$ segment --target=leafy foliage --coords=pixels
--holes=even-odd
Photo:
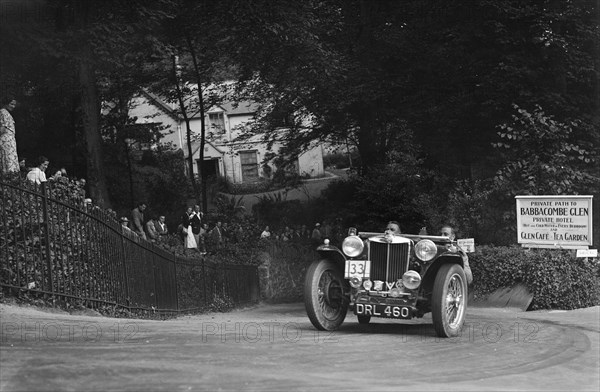
[[[588,149],[589,144],[577,136],[576,129],[581,126],[581,121],[573,121],[569,124],[562,123],[545,114],[540,106],[536,106],[532,113],[514,104],[517,114],[512,116],[512,122],[500,125],[498,135],[501,140],[493,145],[502,151],[504,164],[495,177],[495,185],[511,196],[518,194],[575,194],[600,190],[600,177],[597,171],[589,170],[600,165],[598,149]]]
[[[143,156],[139,150],[124,152],[120,144],[105,143],[105,153],[109,159],[106,164],[108,169],[107,176],[111,198],[115,210],[122,216],[130,216],[132,210],[138,202],[146,202],[149,209],[146,217],[164,215],[167,219],[168,227],[175,228],[179,223],[182,208],[186,203],[191,193],[190,184],[183,171],[183,158],[180,151],[175,151],[165,148],[161,148],[154,151],[146,151]],[[126,154],[130,154],[130,160],[127,159]]]
[[[516,235],[514,204],[514,199],[510,198],[500,197],[499,192],[495,189],[490,180],[478,180],[470,181],[457,181],[450,191],[447,204],[445,209],[444,220],[441,224],[451,224],[457,231],[457,238],[475,238],[478,243],[487,244],[506,245],[515,243]]]
[[[479,246],[474,253],[470,254],[470,263],[474,277],[473,288],[476,297],[484,297],[501,288],[514,286],[518,283],[523,283],[534,296],[529,310],[544,309],[573,309],[600,305],[600,265],[596,259],[576,258],[573,250],[532,249],[528,250],[515,246],[507,247]]]

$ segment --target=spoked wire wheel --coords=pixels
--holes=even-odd
[[[461,266],[457,264],[445,264],[439,270],[435,279],[432,297],[432,316],[434,327],[439,337],[454,337],[459,335],[465,320],[468,296],[466,278],[463,270]]]
[[[346,283],[340,270],[334,263],[326,260],[321,260],[313,263],[307,271],[304,290],[304,296],[306,311],[311,322],[317,329],[330,331],[338,328],[345,319],[348,307],[348,300],[345,289]]]

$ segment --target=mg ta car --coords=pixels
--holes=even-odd
[[[328,239],[316,249],[321,258],[313,262],[307,271],[304,289],[305,306],[310,321],[317,329],[330,331],[338,329],[345,319],[349,309],[357,318],[359,323],[366,324],[374,317],[396,319],[410,319],[431,312],[435,331],[439,337],[453,337],[459,334],[464,323],[467,306],[468,286],[464,268],[468,257],[451,238],[441,236],[371,233],[367,232],[359,233],[354,229],[350,229],[349,234],[344,240],[340,249],[329,244]]]

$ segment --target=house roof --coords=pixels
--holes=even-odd
[[[153,103],[160,109],[167,114],[172,117],[176,119],[181,119],[172,107],[164,101],[157,95],[153,93],[146,89],[142,89],[142,93]]]
[[[226,100],[215,106],[220,108],[229,116],[255,113],[258,108],[258,104],[251,101],[243,101],[235,102]],[[143,92],[154,104],[169,115],[179,120],[183,120],[183,116],[178,113],[179,106],[170,105],[160,96],[144,89]],[[198,118],[200,114],[200,110],[198,110],[188,115],[188,118]],[[211,107],[212,109],[205,112],[214,111]]]
[[[246,101],[236,102],[227,101],[219,105],[228,115],[232,115],[249,114],[255,113],[258,109],[258,104],[250,101]]]

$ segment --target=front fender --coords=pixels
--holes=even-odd
[[[335,263],[339,267],[340,267],[343,272],[345,267],[346,258],[342,251],[335,246],[327,245],[320,245],[317,249],[317,253],[324,259],[329,260]]]
[[[451,263],[453,264],[457,264],[464,268],[464,262],[462,257],[460,253],[448,253],[439,257],[430,264],[427,267],[423,275],[423,280],[421,286],[423,292],[431,292],[435,278],[439,269],[442,265]]]

